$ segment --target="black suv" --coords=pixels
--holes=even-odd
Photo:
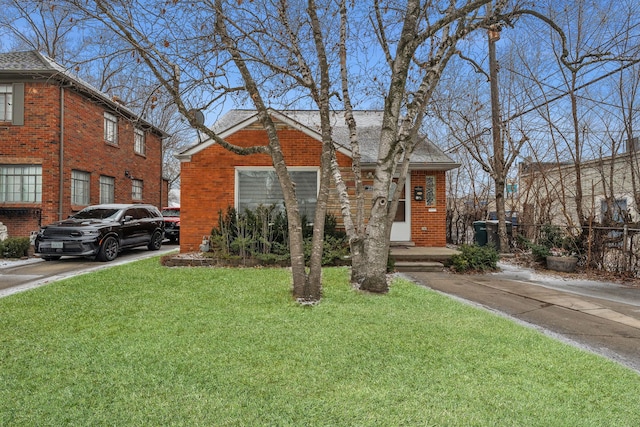
[[[87,207],[67,219],[41,228],[35,239],[35,253],[45,260],[56,260],[63,256],[95,256],[98,261],[109,261],[114,260],[122,249],[143,246],[147,246],[149,250],[159,250],[164,238],[164,220],[158,209],[152,205],[138,204],[105,204]]]

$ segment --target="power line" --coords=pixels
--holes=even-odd
[[[503,120],[501,124],[506,124],[512,120],[534,111],[541,107],[556,101],[570,94],[570,91],[566,91],[542,103],[520,112],[514,114],[508,118]],[[580,90],[600,81],[636,64],[640,62],[640,58],[632,61],[598,77],[575,88],[574,91]],[[443,151],[446,153],[451,153],[458,149],[461,146],[481,136],[489,134],[491,132],[491,128],[484,128],[481,132]],[[546,85],[551,87],[550,85]]]
[[[541,107],[542,107],[558,100],[570,94],[572,91],[565,91],[565,92],[554,97],[542,103],[537,105],[518,113],[516,113],[507,119],[503,120],[503,124],[509,122],[514,119],[534,111]],[[580,90],[585,88],[608,77],[625,69],[640,62],[640,59],[636,59],[624,65],[601,76],[591,81],[576,87],[574,91]]]

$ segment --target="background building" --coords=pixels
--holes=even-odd
[[[88,205],[103,203],[149,203],[160,207],[167,204],[167,183],[162,178],[162,139],[168,135],[141,118],[116,100],[109,97],[73,75],[49,58],[35,51],[0,53],[0,222],[7,226],[9,237],[28,236],[42,225],[65,218]]]

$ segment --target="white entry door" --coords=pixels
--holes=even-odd
[[[409,242],[411,239],[411,226],[410,207],[411,199],[409,190],[411,187],[410,176],[407,176],[401,198],[399,200],[395,219],[392,227],[390,240],[393,242]],[[391,195],[395,192],[396,186],[396,180],[395,178],[390,190]]]

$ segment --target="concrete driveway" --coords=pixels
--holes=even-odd
[[[568,280],[551,276],[540,275],[527,269],[502,265],[503,271],[497,274],[467,275],[447,273],[427,273],[413,272],[404,274],[419,284],[509,317],[553,337],[609,358],[640,372],[640,289],[612,283],[590,281]]]
[[[64,257],[56,261],[45,261],[39,258],[30,258],[25,260],[7,261],[0,260],[0,297],[35,288],[64,278],[118,265],[150,257],[161,255],[178,250],[178,245],[164,245],[159,251],[150,251],[145,248],[132,249],[122,252],[114,261],[105,263],[86,258]]]

